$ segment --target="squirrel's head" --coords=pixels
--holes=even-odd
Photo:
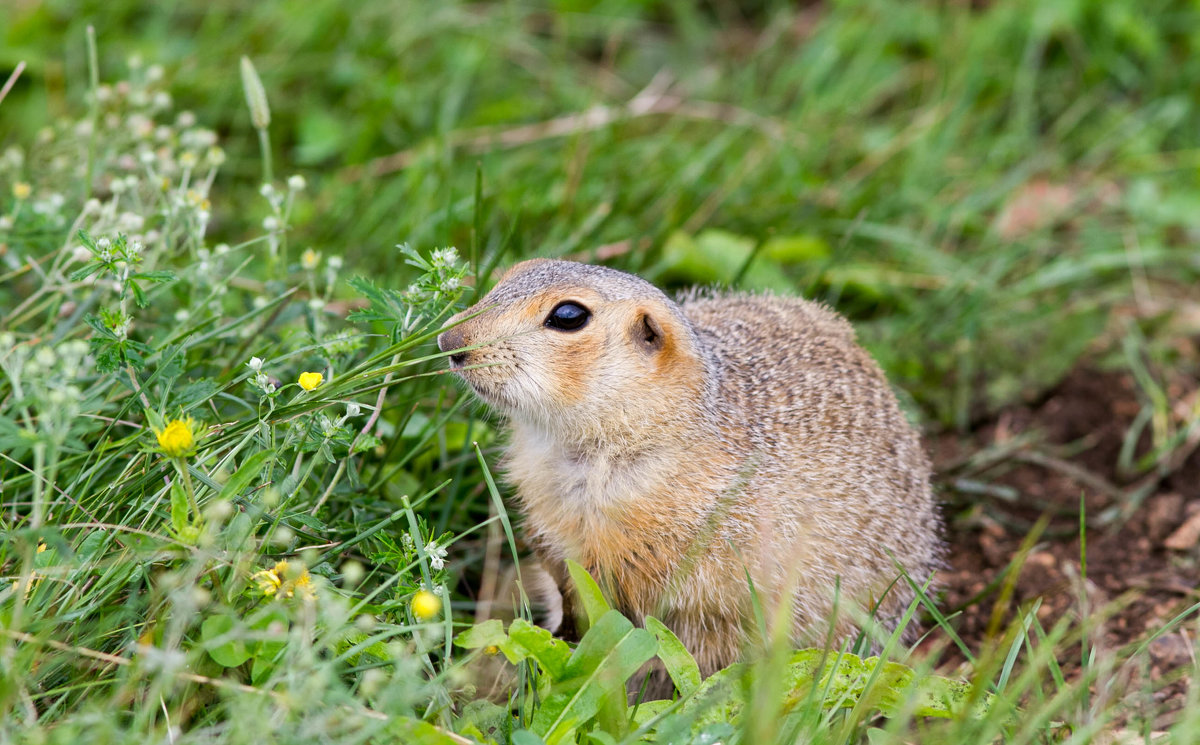
[[[514,265],[479,303],[449,320],[437,343],[442,351],[452,352],[449,365],[488,403],[517,419],[565,431],[614,431],[665,422],[678,415],[681,402],[700,400],[704,373],[696,335],[677,305],[653,285],[635,276],[610,268],[556,260],[531,260]]]

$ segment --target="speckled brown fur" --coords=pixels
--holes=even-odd
[[[619,609],[638,622],[653,614],[674,630],[708,674],[736,660],[753,628],[748,573],[767,609],[790,601],[792,634],[797,643],[820,641],[832,630],[839,639],[854,633],[861,616],[848,609],[877,607],[876,616],[893,625],[914,596],[894,562],[924,583],[940,560],[941,542],[925,453],[877,365],[855,341],[852,326],[833,311],[803,299],[743,294],[691,293],[675,302],[641,278],[606,268],[560,261],[538,260],[517,264],[478,305],[454,318],[438,341],[443,351],[479,346],[456,356],[453,366],[484,400],[506,416],[512,429],[504,468],[523,514],[528,540],[561,588],[566,582],[563,560],[573,558],[589,570]],[[571,333],[545,327],[544,319],[560,302],[570,300],[592,311],[588,325]],[[647,322],[662,331],[652,342],[645,342]],[[835,587],[841,612],[833,620]]]

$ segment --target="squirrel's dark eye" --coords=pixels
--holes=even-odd
[[[573,331],[581,329],[588,321],[591,315],[590,311],[577,303],[568,301],[559,304],[551,311],[544,322],[547,327],[562,331]]]

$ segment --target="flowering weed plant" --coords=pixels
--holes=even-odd
[[[407,462],[429,470],[431,441],[410,427],[411,407],[388,409],[395,398],[431,402],[427,410],[439,417],[433,333],[459,300],[466,269],[453,249],[401,250],[416,274],[408,293],[371,290],[365,302],[346,288],[336,247],[306,247],[290,265],[286,247],[295,208],[309,187],[302,175],[260,185],[261,202],[245,208],[259,215],[262,232],[233,245],[210,240],[225,157],[216,136],[187,111],[175,112],[162,69],[133,58],[126,81],[92,86],[87,115],[47,126],[34,144],[12,146],[0,156],[0,355],[0,681],[0,741],[46,726],[49,741],[172,739],[179,733],[240,722],[271,721],[281,740],[304,740],[314,732],[402,732],[421,707],[446,695],[432,659],[448,650],[450,626],[438,619],[448,577],[446,557],[453,535],[429,526],[423,508],[441,490],[399,491],[418,482]],[[256,126],[266,129],[266,95],[247,59]],[[85,686],[73,685],[73,671],[93,665]]]

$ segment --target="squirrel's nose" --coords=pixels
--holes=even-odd
[[[465,338],[459,327],[454,327],[440,334],[437,339],[438,346],[441,351],[446,352],[459,349],[465,345]],[[466,364],[469,354],[467,351],[457,351],[452,353],[449,357],[452,367],[460,367]]]

